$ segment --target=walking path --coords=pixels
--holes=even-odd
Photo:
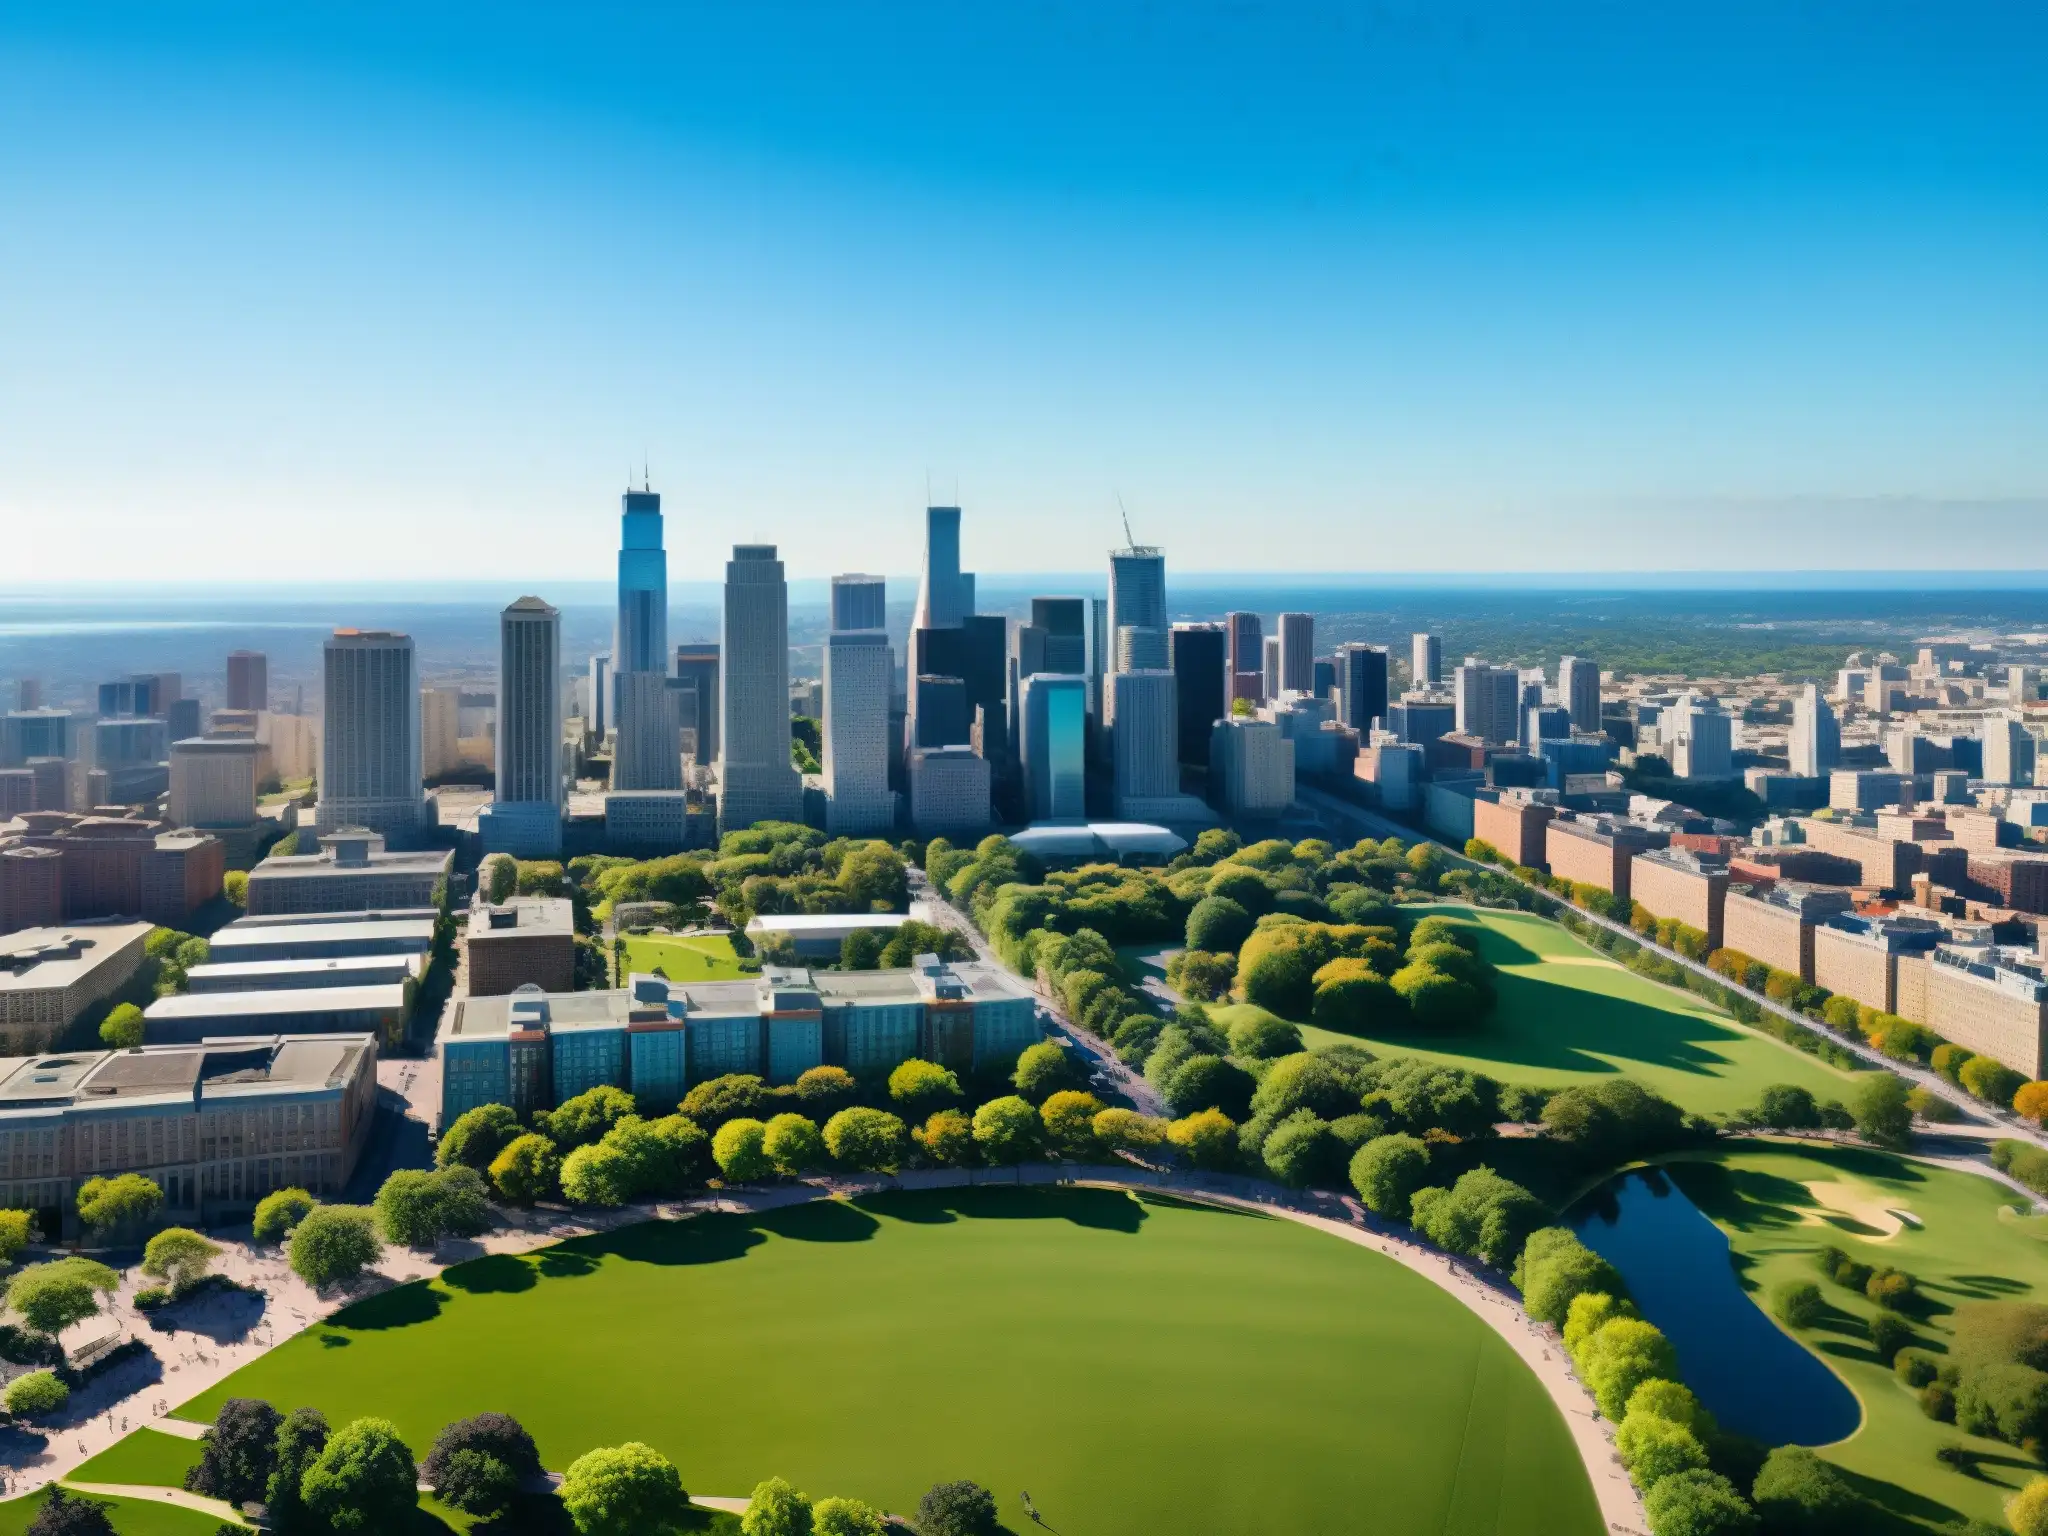
[[[160,1485],[77,1482],[65,1480],[65,1488],[81,1493],[167,1503],[197,1512],[227,1523],[241,1525],[247,1523],[240,1511],[226,1501]]]

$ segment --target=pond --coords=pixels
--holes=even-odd
[[[1850,1389],[1816,1357],[1782,1331],[1740,1285],[1725,1236],[1665,1174],[1639,1169],[1613,1180],[1574,1210],[1569,1222],[1584,1242],[1620,1271],[1641,1314],[1663,1331],[1676,1349],[1683,1379],[1723,1427],[1770,1444],[1824,1445],[1848,1437],[1860,1423],[1861,1407]]]

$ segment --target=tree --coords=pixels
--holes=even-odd
[[[1706,1469],[1708,1462],[1706,1451],[1692,1429],[1654,1414],[1626,1413],[1616,1432],[1616,1449],[1638,1488],[1647,1488],[1664,1478],[1682,1472]]]
[[[617,1123],[599,1146],[625,1156],[625,1171],[632,1195],[679,1195],[702,1184],[708,1167],[710,1138],[695,1121],[678,1114],[647,1121],[631,1116]]]
[[[373,1207],[380,1232],[387,1242],[418,1249],[430,1249],[446,1236],[473,1236],[488,1229],[491,1221],[484,1178],[473,1168],[461,1163],[436,1171],[401,1169],[391,1173],[374,1197]]]
[[[176,1293],[188,1291],[206,1277],[212,1262],[223,1250],[198,1232],[188,1228],[174,1227],[164,1229],[153,1235],[144,1248],[141,1270],[145,1275],[164,1281]]]
[[[1184,1060],[1167,1078],[1163,1091],[1169,1106],[1178,1114],[1184,1115],[1215,1107],[1238,1121],[1245,1118],[1258,1083],[1249,1072],[1223,1056],[1201,1055]]]
[[[886,1536],[888,1525],[882,1512],[859,1500],[835,1496],[820,1500],[814,1510],[812,1529],[816,1536]]]
[[[759,1119],[739,1118],[726,1121],[712,1137],[712,1155],[726,1180],[733,1183],[753,1182],[773,1176],[775,1168],[765,1149],[766,1126]]]
[[[283,1242],[291,1231],[318,1202],[307,1190],[289,1186],[265,1196],[256,1204],[253,1220],[253,1235],[256,1241],[275,1244]]]
[[[793,1087],[797,1099],[814,1118],[822,1119],[853,1102],[858,1094],[858,1084],[850,1072],[841,1066],[825,1065],[808,1069],[798,1077]]]
[[[135,1230],[152,1218],[164,1203],[162,1189],[145,1176],[133,1172],[112,1177],[92,1177],[80,1186],[76,1199],[77,1212],[83,1224],[101,1234]]]
[[[565,1152],[578,1146],[597,1143],[620,1120],[637,1112],[634,1097],[624,1090],[607,1084],[592,1088],[567,1100],[554,1110],[534,1115],[536,1128]]]
[[[1866,1074],[1853,1091],[1850,1106],[1858,1134],[1874,1145],[1896,1149],[1908,1146],[1911,1136],[1911,1111],[1907,1101],[1907,1084],[1889,1071]]]
[[[2039,1124],[2048,1125],[2048,1081],[2031,1081],[2023,1084],[2014,1092],[2012,1107],[2016,1113]]]
[[[2016,1536],[2048,1536],[2048,1477],[2034,1477],[2005,1506],[2005,1516]]]
[[[9,1280],[6,1295],[7,1304],[32,1331],[52,1337],[100,1311],[100,1297],[118,1290],[119,1278],[111,1268],[91,1260],[74,1256],[24,1268]]]
[[[1046,1099],[1039,1110],[1048,1144],[1063,1157],[1085,1159],[1097,1151],[1093,1131],[1093,1120],[1105,1108],[1093,1094],[1070,1089],[1054,1093]]]
[[[518,877],[517,862],[508,854],[498,853],[488,857],[479,868],[479,883],[483,886],[487,902],[497,904],[506,901],[516,893]]]
[[[1318,969],[1313,978],[1314,991],[1311,1011],[1315,1022],[1321,1027],[1345,1034],[1360,1034],[1399,1026],[1408,1011],[1406,1002],[1366,958],[1341,956]]]
[[[509,1414],[488,1412],[450,1423],[440,1430],[419,1474],[443,1501],[473,1516],[487,1517],[504,1511],[524,1479],[538,1476],[542,1469],[539,1455],[531,1435]]]
[[[1290,1114],[1275,1125],[1263,1142],[1261,1154],[1266,1167],[1281,1182],[1298,1188],[1325,1182],[1339,1165],[1341,1148],[1331,1133],[1329,1125],[1311,1110],[1303,1109]]]
[[[756,1484],[740,1522],[743,1536],[812,1536],[814,1525],[813,1507],[809,1498],[782,1477],[773,1477]]]
[[[1244,906],[1229,897],[1211,894],[1196,903],[1190,912],[1184,930],[1186,949],[1223,953],[1235,953],[1252,933],[1254,918]]]
[[[1864,1503],[1838,1470],[1803,1446],[1788,1445],[1771,1450],[1755,1480],[1751,1497],[1754,1506],[1766,1529],[1775,1536],[1849,1536],[1863,1528]]]
[[[140,1046],[144,1041],[145,1025],[143,1010],[133,1003],[121,1003],[111,1010],[99,1026],[99,1037],[103,1045],[112,1050],[125,1050]]]
[[[284,1418],[266,1401],[248,1398],[229,1398],[221,1407],[212,1426],[202,1436],[202,1459],[187,1471],[183,1485],[187,1490],[236,1504],[263,1501],[277,1458],[277,1437]]]
[[[1171,1122],[1166,1131],[1167,1140],[1187,1157],[1196,1168],[1211,1171],[1227,1170],[1236,1164],[1238,1152],[1237,1126],[1229,1117],[1214,1109],[1205,1110]]]
[[[1228,995],[1235,979],[1236,959],[1232,954],[1198,950],[1182,950],[1169,958],[1166,968],[1167,984],[1184,996],[1203,1001],[1220,1001]]]
[[[1411,1198],[1411,1219],[1416,1229],[1445,1250],[1475,1257],[1491,1265],[1508,1265],[1519,1255],[1525,1236],[1542,1224],[1545,1208],[1528,1190],[1483,1165],[1462,1175],[1450,1190],[1420,1190]]]
[[[888,1077],[888,1092],[891,1100],[900,1106],[906,1115],[921,1119],[934,1111],[957,1104],[962,1096],[959,1082],[955,1073],[935,1063],[912,1057],[895,1067]]]
[[[972,1134],[984,1158],[992,1165],[1003,1166],[1027,1161],[1038,1148],[1041,1124],[1036,1108],[1022,1096],[1004,1096],[986,1102],[975,1112],[972,1123]]]
[[[1514,1283],[1523,1292],[1525,1309],[1531,1318],[1562,1327],[1572,1301],[1579,1295],[1596,1292],[1619,1296],[1625,1291],[1622,1278],[1609,1262],[1587,1247],[1571,1230],[1560,1227],[1547,1227],[1530,1234],[1514,1272]]]
[[[1624,1415],[1629,1397],[1639,1385],[1651,1379],[1675,1379],[1677,1371],[1676,1355],[1665,1336],[1651,1324],[1636,1318],[1618,1317],[1607,1321],[1585,1344],[1574,1358],[1603,1415],[1617,1423]]]
[[[1684,1426],[1701,1436],[1712,1427],[1712,1420],[1691,1391],[1679,1383],[1661,1379],[1652,1379],[1641,1384],[1631,1393],[1625,1409],[1624,1420],[1640,1415],[1653,1415]]]
[[[1758,1125],[1775,1129],[1801,1129],[1818,1127],[1820,1123],[1819,1107],[1810,1091],[1797,1085],[1778,1084],[1765,1087],[1760,1097],[1759,1104],[1752,1117]]]
[[[514,1204],[529,1206],[554,1192],[559,1172],[559,1156],[553,1142],[542,1134],[526,1133],[515,1138],[500,1151],[490,1164],[489,1175],[492,1184],[502,1198]]]
[[[1974,1096],[1998,1107],[2012,1106],[2018,1091],[2028,1083],[2024,1077],[1993,1058],[1981,1055],[1973,1057],[1962,1065],[1957,1075],[1959,1083]]]
[[[448,1458],[436,1487],[437,1496],[446,1504],[467,1514],[484,1518],[496,1516],[507,1510],[520,1490],[520,1479],[504,1461],[483,1451],[462,1449]]]
[[[564,1198],[575,1204],[611,1208],[625,1205],[637,1192],[638,1165],[632,1155],[610,1140],[610,1132],[604,1142],[574,1148],[562,1162],[559,1179]]]
[[[302,1491],[304,1477],[326,1448],[329,1432],[327,1421],[317,1409],[301,1407],[286,1417],[276,1435],[274,1465],[264,1496],[272,1528],[286,1536],[311,1536],[318,1530],[318,1521],[307,1512]]]
[[[968,1167],[977,1159],[972,1120],[958,1109],[946,1109],[933,1113],[922,1126],[914,1129],[912,1135],[926,1158],[935,1165],[943,1167]]]
[[[714,1131],[728,1120],[736,1118],[759,1118],[771,1103],[764,1079],[752,1074],[730,1074],[693,1085],[686,1093],[680,1104],[680,1111],[708,1131]]]
[[[3,1398],[8,1413],[19,1419],[36,1420],[52,1417],[63,1410],[69,1401],[70,1389],[65,1382],[49,1370],[36,1370],[18,1377],[8,1384]]]
[[[1485,995],[1473,984],[1424,964],[1409,964],[1396,971],[1390,979],[1390,987],[1406,1003],[1409,1016],[1415,1024],[1425,1029],[1446,1032],[1470,1027],[1478,1022],[1489,1006]]]
[[[1428,1146],[1420,1140],[1400,1133],[1376,1137],[1357,1150],[1348,1169],[1352,1184],[1367,1207],[1376,1214],[1396,1221],[1408,1221],[1412,1196],[1428,1176]]]
[[[392,1422],[367,1416],[353,1421],[334,1434],[302,1479],[302,1497],[309,1512],[340,1533],[403,1527],[410,1522],[418,1501],[418,1473],[413,1456]]]
[[[825,1163],[826,1153],[819,1125],[809,1117],[793,1113],[775,1115],[766,1125],[761,1149],[778,1172],[793,1177],[810,1171]]]
[[[1078,1070],[1064,1047],[1056,1041],[1044,1040],[1027,1047],[1020,1055],[1011,1079],[1020,1096],[1036,1105],[1060,1090],[1083,1086],[1086,1074]]]
[[[1771,1311],[1790,1328],[1802,1330],[1813,1326],[1825,1315],[1827,1308],[1818,1286],[1807,1280],[1782,1282],[1773,1288],[1771,1294]]]
[[[510,1107],[500,1104],[485,1104],[465,1111],[441,1135],[435,1149],[435,1161],[439,1168],[461,1163],[485,1173],[499,1152],[522,1132],[518,1118]]]
[[[906,1151],[907,1131],[904,1122],[894,1114],[871,1108],[855,1107],[838,1112],[825,1125],[822,1138],[832,1158],[843,1167],[856,1171],[885,1172],[900,1166]]]
[[[1758,1529],[1755,1513],[1727,1479],[1713,1472],[1696,1470],[1677,1473],[1653,1484],[1645,1494],[1644,1507],[1655,1536],[1749,1536]]]
[[[560,1488],[560,1499],[581,1536],[660,1536],[680,1529],[690,1516],[689,1500],[674,1465],[651,1448],[637,1441],[618,1446],[597,1448],[578,1458],[567,1470]]]
[[[1167,1122],[1127,1108],[1113,1107],[1102,1111],[1095,1116],[1092,1127],[1095,1139],[1105,1150],[1139,1155],[1156,1150],[1165,1140]]]
[[[370,1206],[320,1205],[306,1215],[294,1229],[288,1247],[288,1260],[293,1272],[316,1289],[351,1283],[382,1256],[382,1245],[377,1234],[376,1214]]]
[[[60,1485],[52,1483],[43,1503],[27,1526],[25,1536],[115,1536],[115,1529],[106,1511],[109,1506],[70,1493]]]
[[[993,1496],[985,1489],[970,1481],[963,1480],[937,1484],[925,1493],[920,1500],[916,1521],[917,1536],[994,1536],[999,1527],[997,1507]]]

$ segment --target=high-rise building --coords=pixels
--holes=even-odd
[[[913,629],[956,629],[971,609],[966,578],[960,567],[960,535],[961,509],[956,506],[934,506],[926,508],[925,562],[913,619]]]
[[[960,570],[960,508],[935,506],[926,508],[925,561],[912,620],[907,661],[907,726],[911,745],[951,745],[968,740],[952,716],[950,690],[929,690],[921,686],[925,679],[958,678],[965,697],[967,662],[963,623],[971,609],[968,578]],[[946,719],[919,721],[926,697],[945,701]],[[939,734],[950,738],[944,742],[934,740]]]
[[[1170,633],[1170,665],[1176,679],[1177,755],[1182,764],[1207,764],[1209,737],[1214,721],[1229,714],[1227,626],[1211,623],[1175,624]]]
[[[1076,676],[1085,673],[1087,663],[1086,600],[1078,597],[1033,597],[1031,627],[1041,632],[1044,638],[1042,663],[1036,670]]]
[[[1521,739],[1520,678],[1515,668],[1491,666],[1468,657],[1466,663],[1455,669],[1453,681],[1457,731],[1490,743],[1514,743]]]
[[[454,772],[461,765],[460,730],[461,698],[460,689],[449,687],[434,687],[422,690],[419,701],[422,772],[426,779],[437,779]]]
[[[886,626],[886,582],[883,576],[859,574],[841,574],[833,577],[831,584],[831,628],[833,632],[883,630]]]
[[[1413,676],[1413,686],[1418,689],[1435,688],[1442,680],[1442,657],[1441,636],[1417,632],[1411,636],[1411,669]]]
[[[1561,659],[1558,676],[1559,703],[1569,711],[1572,730],[1591,734],[1599,732],[1601,711],[1599,670],[1595,662],[1574,656],[1566,656]]]
[[[1281,690],[1282,666],[1281,638],[1276,634],[1265,636],[1262,645],[1262,666],[1261,697],[1268,701],[1277,699]]]
[[[226,707],[235,710],[265,711],[269,710],[267,680],[267,656],[263,653],[246,650],[235,650],[228,655],[226,666]]]
[[[1024,678],[1020,753],[1031,818],[1038,820],[1084,820],[1088,681],[1083,675],[1040,672]]]
[[[1280,691],[1314,693],[1314,640],[1313,615],[1305,612],[1285,612],[1280,614],[1278,624],[1280,647]]]
[[[35,758],[71,758],[79,751],[79,742],[74,733],[74,719],[67,709],[35,708],[11,712],[0,720],[0,767],[20,767]]]
[[[2003,713],[1989,717],[1985,722],[1983,744],[1983,777],[1988,783],[1996,785],[2030,785],[2034,782],[2038,751],[2038,742],[2017,714]]]
[[[1132,802],[1162,800],[1179,794],[1178,742],[1175,673],[1165,669],[1118,671],[1107,680],[1111,703],[1114,788],[1120,814],[1142,814],[1124,808]]]
[[[600,743],[614,724],[614,690],[611,652],[598,652],[591,656],[588,667],[587,688],[588,699],[586,725],[591,735]]]
[[[720,698],[720,651],[716,642],[680,643],[675,649],[675,675],[684,695],[682,724],[696,763],[706,767],[717,760],[719,744]]]
[[[1722,711],[1718,699],[1688,691],[1659,721],[1660,740],[1675,777],[1684,780],[1714,780],[1734,777],[1732,754],[1733,739],[1732,718]]]
[[[787,591],[783,564],[774,545],[736,545],[727,566],[723,624],[719,777],[719,832],[743,829],[761,821],[799,821],[802,813],[802,782],[791,760],[788,688]]]
[[[1273,720],[1234,716],[1217,721],[1212,731],[1210,788],[1221,807],[1234,816],[1278,817],[1292,804],[1295,786],[1294,743]]]
[[[1169,632],[1157,629],[1122,626],[1116,632],[1116,671],[1167,670],[1170,655]]]
[[[660,495],[645,488],[623,493],[617,603],[612,664],[616,710],[611,787],[618,790],[672,790],[680,787],[678,699],[666,685],[669,663],[667,635],[667,568]]]
[[[615,678],[619,724],[614,736],[610,789],[620,791],[681,790],[682,717],[687,695],[679,680],[654,670],[619,673]]]
[[[316,823],[319,834],[357,825],[382,834],[393,846],[402,846],[420,836],[424,815],[419,697],[413,642],[406,634],[340,628],[325,643],[323,650],[323,726]]]
[[[1337,654],[1338,689],[1341,702],[1337,718],[1368,742],[1374,725],[1384,722],[1388,706],[1388,656],[1385,649],[1351,641],[1340,647]]]
[[[1153,630],[1164,633],[1168,626],[1165,590],[1165,557],[1162,549],[1151,546],[1135,546],[1110,551],[1110,562],[1107,631],[1112,638],[1125,628]]]
[[[552,858],[561,854],[565,789],[562,768],[563,722],[560,681],[560,612],[536,596],[522,596],[502,611],[494,801],[479,816],[479,837],[486,853],[505,852],[521,858]]]
[[[1261,619],[1255,612],[1233,611],[1225,615],[1228,644],[1229,699],[1258,703],[1262,697],[1264,660]]]
[[[42,707],[42,692],[39,679],[21,678],[16,682],[16,709],[23,711],[32,711]]]
[[[220,830],[250,827],[256,822],[259,759],[262,749],[254,739],[218,739],[196,738],[173,742],[170,747],[169,810],[173,826]]]
[[[1791,774],[1811,778],[1824,777],[1833,771],[1840,759],[1840,726],[1832,707],[1822,698],[1817,684],[1806,684],[1794,702],[1793,720],[1789,736],[1789,766]]]
[[[1547,741],[1553,743],[1569,739],[1573,731],[1570,711],[1561,705],[1536,704],[1524,708],[1525,725],[1522,740],[1524,750],[1534,755],[1543,755],[1543,744]]]
[[[182,690],[178,674],[137,674],[127,678],[100,684],[97,691],[98,714],[104,717],[162,717],[168,700],[180,696]]]

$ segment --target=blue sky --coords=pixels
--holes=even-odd
[[[795,573],[912,568],[926,486],[966,506],[965,559],[987,571],[1092,569],[1118,535],[1116,496],[1177,569],[1365,572],[2048,566],[2048,10],[2019,4],[1117,4],[631,7],[32,6],[0,3],[0,570],[15,581],[606,576],[626,470],[646,459],[667,502],[676,579],[715,576],[733,539],[777,540]]]

